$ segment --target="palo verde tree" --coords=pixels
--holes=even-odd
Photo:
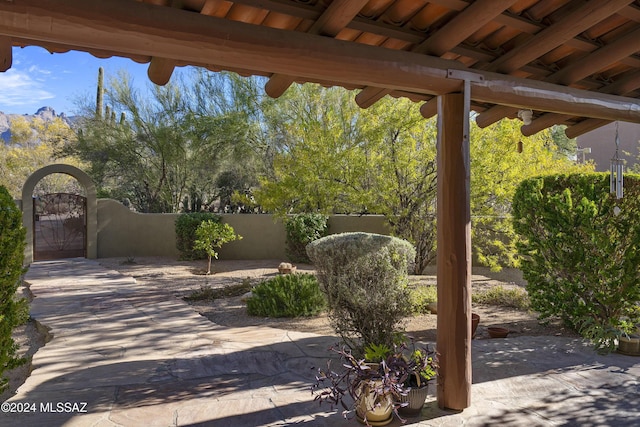
[[[292,86],[266,113],[274,152],[271,174],[264,176],[256,195],[259,203],[268,210],[285,213],[306,212],[335,213],[373,213],[386,215],[394,234],[413,243],[416,248],[415,272],[420,273],[435,256],[436,230],[436,144],[437,132],[435,120],[424,120],[413,102],[386,98],[366,110],[359,109],[348,92],[340,88],[324,89],[312,85]],[[579,168],[560,150],[552,131],[544,131],[527,138],[521,136],[519,120],[505,120],[481,130],[472,121],[471,144],[471,210],[473,218],[472,228],[475,256],[482,263],[497,268],[514,265],[513,233],[509,219],[512,197],[518,183],[524,178],[542,173],[567,172]],[[517,152],[518,140],[523,142],[523,153]]]
[[[0,144],[0,185],[4,185],[11,195],[17,199],[21,197],[22,187],[27,178],[35,171],[50,164],[61,162],[81,167],[81,163],[77,158],[61,155],[63,149],[75,140],[75,134],[68,124],[58,117],[50,121],[46,121],[36,117],[30,120],[23,117],[18,117],[11,120],[11,140],[5,144]],[[41,184],[51,191],[63,191],[72,192],[76,190],[69,179],[62,179],[58,176],[51,176],[45,178]]]
[[[369,110],[361,110],[354,102],[350,93],[340,88],[324,89],[314,85],[294,85],[266,111],[274,156],[270,175],[264,175],[256,195],[257,200],[265,209],[279,213],[315,212],[320,213],[367,213],[384,214],[390,222],[394,234],[411,242],[418,248],[415,267],[420,272],[433,257],[435,246],[434,210],[435,206],[435,124],[424,120],[411,101],[384,99]]]
[[[582,171],[592,171],[592,165],[578,165],[563,154],[562,148],[558,148],[553,129],[548,129],[529,137],[523,137],[520,131],[521,121],[504,119],[482,130],[473,121],[471,128],[471,194],[472,234],[474,255],[480,263],[498,270],[505,266],[516,266],[514,236],[511,219],[512,200],[516,190],[521,181],[530,177],[554,173],[566,173]],[[522,153],[517,150],[519,140],[522,144]]]
[[[177,212],[186,197],[202,203],[188,203],[189,207],[198,207],[216,197],[216,178],[232,160],[232,157],[249,159],[251,157],[244,148],[248,139],[246,130],[252,121],[235,104],[227,105],[225,99],[235,99],[226,89],[226,77],[215,79],[205,72],[179,75],[164,87],[150,86],[146,94],[137,91],[126,73],[120,72],[104,89],[105,114],[96,114],[94,108],[84,106],[85,112],[76,144],[69,148],[68,152],[76,154],[89,164],[88,172],[96,183],[102,195],[118,199],[128,198],[137,210],[144,212]],[[247,100],[242,105],[251,105]]]

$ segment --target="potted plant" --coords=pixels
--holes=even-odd
[[[345,418],[355,415],[359,422],[368,425],[386,425],[392,421],[394,414],[404,423],[403,415],[412,416],[420,412],[427,396],[428,384],[435,376],[437,367],[435,352],[426,348],[418,349],[402,344],[391,349],[384,345],[367,345],[364,358],[356,358],[348,347],[332,348],[340,357],[341,371],[332,370],[330,359],[326,369],[319,369],[313,389],[316,401],[329,402],[332,406],[342,406]]]
[[[640,328],[636,322],[628,319],[620,321],[621,332],[618,338],[618,352],[623,354],[635,356],[640,356]]]
[[[402,393],[400,402],[407,405],[400,405],[399,412],[402,416],[412,417],[417,416],[421,411],[428,395],[430,382],[434,379],[437,373],[437,360],[435,352],[425,348],[415,348],[415,344],[408,358],[408,363],[404,369],[407,369],[408,376],[404,383],[406,394]]]

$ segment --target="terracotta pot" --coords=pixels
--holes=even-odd
[[[478,314],[474,313],[472,313],[472,338],[475,338],[478,325],[479,325],[480,317]]]
[[[499,327],[488,327],[487,330],[491,338],[505,338],[509,334],[509,330],[505,328]]]
[[[420,414],[425,402],[428,395],[428,385],[418,388],[411,388],[406,396],[400,396],[400,403],[408,402],[408,405],[398,408],[398,413],[403,416],[410,417],[414,417]]]
[[[627,355],[636,356],[640,356],[640,336],[632,336],[628,338],[626,337],[620,337],[618,347],[618,352]]]

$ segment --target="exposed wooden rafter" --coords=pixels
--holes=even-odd
[[[605,18],[614,14],[634,1],[632,0],[612,0],[605,2],[586,2],[581,4],[574,10],[552,25],[542,30],[534,36],[497,59],[487,69],[503,73],[510,73],[514,71],[547,53],[554,48],[567,42]]]
[[[11,68],[12,64],[12,41],[10,37],[4,36],[0,36],[0,72],[4,72]]]
[[[310,34],[317,34],[331,37],[335,37],[349,23],[368,2],[370,0],[334,0],[327,8],[323,14],[316,20],[308,32]],[[295,81],[295,77],[285,74],[274,74],[266,84],[264,89],[269,96],[276,98],[280,97],[289,86]]]
[[[469,5],[443,27],[428,38],[414,47],[411,52],[441,56],[454,48],[460,43],[484,25],[515,3],[516,0],[479,0]],[[376,87],[367,87],[356,96],[356,102],[362,108],[367,108],[389,93],[389,90]]]
[[[462,81],[448,78],[448,69],[467,70],[482,76],[482,82],[473,82],[471,94],[473,99],[480,102],[493,103],[583,117],[640,122],[640,106],[626,98],[558,86],[546,83],[494,73],[467,69],[458,62],[414,53],[349,42],[303,33],[293,38],[285,31],[238,22],[125,0],[86,3],[80,0],[51,1],[15,0],[9,3],[0,3],[0,34],[28,38],[36,45],[40,42],[83,47],[89,49],[115,50],[127,55],[147,55],[198,64],[204,63],[224,69],[248,68],[253,74],[277,73],[296,76],[309,81],[325,80],[354,87],[377,86],[399,91],[428,95],[440,95],[460,90]],[[101,20],[104,24],[96,27]]]
[[[626,8],[631,1],[621,0],[615,3],[600,4],[592,3],[583,5],[567,15],[557,23],[548,27],[517,48],[502,56],[487,68],[504,72],[511,72],[523,65],[541,56],[550,50],[569,40],[574,40],[575,36],[582,32],[595,22],[613,14],[616,10]],[[545,79],[554,83],[571,84],[589,75],[584,70],[596,71],[611,63],[621,59],[621,52],[628,51],[626,44],[635,33],[625,36],[619,44],[606,46],[579,61],[582,67],[576,66],[577,62]],[[490,109],[477,117],[477,122],[480,127],[485,127],[505,117],[513,117],[517,111],[499,105]],[[527,131],[530,135],[535,129],[542,130],[542,123],[549,123],[554,124],[561,123],[560,116],[548,118],[536,125],[529,125]]]

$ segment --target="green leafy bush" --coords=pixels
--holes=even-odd
[[[527,286],[532,308],[540,313],[542,319],[556,316],[562,319],[567,325],[593,341],[597,348],[605,351],[614,349],[625,321],[638,318],[638,306],[640,299],[640,181],[638,176],[631,175],[625,176],[625,194],[623,199],[616,199],[609,192],[609,174],[576,174],[572,175],[555,175],[525,180],[517,189],[513,203],[513,224],[519,238],[517,245],[522,261],[521,266]]]
[[[194,243],[194,250],[202,250],[207,254],[208,260],[208,269],[206,274],[211,274],[211,264],[212,258],[218,259],[218,254],[214,249],[219,248],[224,244],[236,240],[242,239],[242,236],[236,234],[233,228],[228,224],[224,224],[210,220],[206,220],[201,222],[196,230],[196,239]]]
[[[411,309],[412,313],[417,314],[423,314],[430,313],[429,304],[437,302],[437,286],[418,286],[411,289],[410,294]]]
[[[321,238],[310,243],[307,247],[307,252],[317,271],[321,288],[327,297],[329,317],[333,327],[351,349],[362,356],[366,347],[371,344],[393,346],[403,329],[401,322],[411,311],[407,274],[415,258],[415,250],[409,242],[395,237],[366,233],[342,233]]]
[[[259,284],[252,290],[252,295],[247,301],[247,310],[250,315],[269,317],[293,317],[317,315],[326,308],[326,299],[320,290],[318,282],[315,276],[311,274],[288,274],[275,277]]]
[[[310,261],[306,252],[306,248],[307,244],[324,236],[327,234],[327,223],[328,217],[325,215],[313,213],[291,215],[286,218],[284,223],[286,234],[286,253],[288,258],[294,262],[298,262],[309,263]]]
[[[221,222],[221,216],[206,212],[196,212],[194,213],[188,213],[179,215],[175,222],[176,246],[180,253],[180,260],[190,260],[203,259],[207,258],[207,254],[204,250],[198,249],[194,249],[194,245],[196,238],[196,231],[198,227],[203,221],[210,220],[216,222]]]
[[[24,363],[24,359],[16,357],[17,346],[12,337],[13,329],[24,321],[24,309],[25,301],[16,298],[16,293],[20,283],[20,278],[24,271],[23,265],[25,242],[25,231],[22,225],[22,214],[4,186],[0,186],[0,376],[6,370],[12,369]],[[7,380],[3,377],[0,381],[0,392],[7,388]]]

